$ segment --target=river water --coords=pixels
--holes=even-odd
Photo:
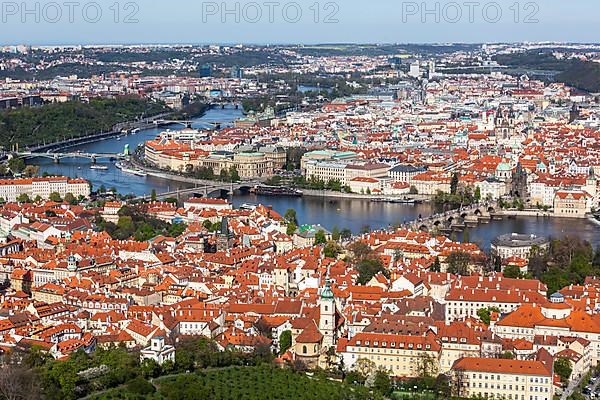
[[[276,211],[283,215],[288,208],[295,209],[300,223],[320,224],[330,230],[335,226],[341,229],[348,228],[357,233],[366,227],[373,229],[382,228],[412,220],[421,215],[426,216],[434,211],[433,206],[429,204],[411,205],[384,203],[353,199],[335,199],[316,197],[276,197],[247,194],[234,196],[232,200],[235,206],[246,203],[270,205]],[[95,189],[103,185],[107,188],[115,187],[121,194],[149,194],[153,188],[159,193],[192,187],[194,185],[153,177],[140,177],[124,173],[107,160],[97,162],[108,167],[106,171],[90,170],[90,161],[83,159],[63,159],[60,164],[54,164],[52,160],[41,158],[33,160],[39,165],[42,172],[88,179]],[[514,232],[558,237],[573,235],[581,237],[591,242],[596,246],[600,246],[600,224],[588,220],[548,218],[534,218],[524,217],[491,222],[469,230],[469,239],[488,250],[491,239],[501,234]],[[181,129],[179,125],[139,131],[137,134],[108,139],[98,142],[74,147],[69,150],[96,153],[120,153],[128,143],[131,152],[137,146],[147,140],[155,138],[164,128]],[[203,117],[195,119],[193,128],[209,128],[204,122],[221,122],[232,121],[241,116],[243,112],[233,107],[209,109]],[[463,234],[458,232],[455,239],[462,240]]]

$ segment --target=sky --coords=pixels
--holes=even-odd
[[[441,1],[423,0],[414,1],[392,0],[280,0],[234,1],[172,0],[102,0],[88,1],[67,0],[41,1],[0,1],[0,18],[3,26],[0,30],[0,44],[56,45],[61,44],[173,43],[205,44],[212,43],[282,44],[341,43],[434,43],[461,42],[471,43],[531,41],[600,42],[600,3],[596,0],[560,0],[524,1],[512,0],[478,1],[474,0]]]

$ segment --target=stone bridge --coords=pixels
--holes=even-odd
[[[156,197],[159,200],[163,200],[169,198],[175,198],[179,200],[184,200],[192,196],[212,197],[214,198],[223,197],[233,193],[236,190],[240,190],[244,191],[249,190],[260,183],[260,181],[249,181],[247,182],[232,183],[220,182],[216,182],[192,188],[181,189],[174,191],[166,192],[157,194]],[[150,200],[152,196],[150,195],[144,195],[136,198],[135,200]]]
[[[462,207],[457,209],[435,214],[424,218],[419,218],[404,225],[414,230],[420,230],[429,232],[437,230],[441,232],[461,231],[468,227],[474,227],[481,223],[487,223],[493,219],[503,219],[497,202],[485,202]]]

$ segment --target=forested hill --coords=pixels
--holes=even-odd
[[[494,58],[499,64],[514,67],[526,68],[538,70],[557,71],[557,75],[554,76],[554,80],[558,82],[562,82],[570,86],[593,93],[600,92],[600,64],[590,61],[583,61],[575,59],[559,59],[550,53],[546,52],[529,51],[524,53],[508,54],[497,55]]]
[[[556,76],[556,80],[563,82],[571,86],[579,88],[594,93],[600,92],[600,64],[595,62],[588,62],[576,61],[570,68]]]
[[[39,144],[52,142],[109,130],[117,123],[134,120],[142,116],[146,117],[168,111],[164,105],[133,96],[123,96],[111,99],[103,99],[99,98],[91,99],[89,103],[74,101],[44,105],[39,107],[0,111],[0,144],[5,150],[9,150],[14,144],[18,143],[20,148]]]

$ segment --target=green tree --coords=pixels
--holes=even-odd
[[[279,341],[279,354],[282,355],[289,349],[291,348],[292,344],[292,335],[290,330],[285,330],[280,334]]]
[[[40,170],[39,166],[32,165],[28,165],[23,169],[22,174],[27,177],[34,177],[38,175]]]
[[[504,272],[503,273],[505,277],[510,278],[521,278],[521,272],[519,267],[515,265],[509,265],[504,268]]]
[[[380,393],[381,395],[386,396],[390,394],[392,386],[391,385],[391,381],[389,376],[387,372],[383,370],[378,370],[375,374],[373,385],[373,389]]]
[[[126,387],[128,392],[145,397],[146,397],[154,393],[157,389],[152,384],[145,379],[141,377],[137,377],[127,383]]]
[[[461,251],[454,251],[449,254],[446,260],[447,264],[448,264],[447,271],[453,274],[460,275],[469,275],[469,265],[471,261],[471,257],[469,253]]]
[[[31,201],[30,197],[25,193],[22,193],[16,197],[16,201],[20,203],[30,203]]]
[[[474,198],[475,202],[479,202],[481,199],[481,190],[479,186],[477,186],[474,193]]]
[[[477,311],[477,314],[480,319],[484,324],[489,325],[491,321],[491,313],[494,312],[498,313],[501,311],[496,307],[488,307],[486,308],[482,308]]]
[[[332,230],[332,240],[336,241],[340,241],[339,240],[341,236],[341,233],[338,227],[336,226],[334,226]]]
[[[229,173],[231,181],[234,182],[240,181],[240,179],[241,179],[238,171],[235,165],[232,165],[229,170]]]
[[[57,192],[53,192],[48,195],[49,200],[50,200],[54,202],[62,202],[62,199],[59,193]]]
[[[561,382],[565,383],[569,382],[571,375],[572,371],[571,362],[567,358],[559,357],[554,362],[554,370],[555,374],[559,375]]]
[[[289,222],[292,222],[297,225],[298,223],[296,210],[292,208],[288,208],[290,209],[287,209],[284,215],[285,220]]]
[[[64,199],[64,201],[71,205],[76,205],[78,202],[74,195],[71,193],[66,193]]]
[[[229,179],[229,174],[227,170],[222,168],[219,174],[219,179],[222,181],[228,181]]]
[[[286,231],[287,235],[291,236],[295,233],[297,229],[297,225],[295,223],[291,222],[289,222],[287,226],[287,230]]]
[[[327,241],[326,236],[324,230],[320,230],[315,233],[315,239],[314,244],[316,245],[325,244]]]
[[[324,256],[327,257],[332,258],[336,258],[342,251],[342,249],[340,245],[334,241],[328,241],[324,248]]]
[[[381,272],[387,277],[389,278],[389,272],[384,266],[380,258],[366,258],[361,260],[356,264],[356,268],[359,274],[357,282],[364,285],[372,279],[372,277]]]
[[[153,202],[157,200],[157,193],[155,188],[153,188],[151,192],[151,201],[153,201]]]
[[[352,238],[352,232],[350,229],[346,228],[345,228],[341,230],[340,235],[341,239],[344,240],[348,240]]]
[[[159,364],[155,360],[151,359],[146,359],[140,363],[140,371],[143,377],[148,378],[153,378],[158,377],[161,373],[161,368]]]
[[[21,159],[17,157],[14,157],[9,160],[7,164],[9,169],[14,173],[15,173],[19,174],[23,172],[26,166],[25,162]]]

